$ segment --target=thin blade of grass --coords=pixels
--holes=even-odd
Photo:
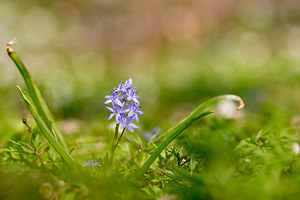
[[[160,145],[155,151],[147,160],[139,171],[138,173],[138,177],[144,174],[163,150],[167,147],[169,143],[170,143],[183,131],[188,127],[195,121],[204,117],[214,112],[210,111],[206,111],[208,112],[203,113],[196,117],[192,119],[191,119],[185,123],[176,130],[162,143]]]
[[[50,144],[61,157],[68,165],[72,165],[74,164],[74,160],[59,143],[52,134],[51,132],[44,121],[39,114],[35,105],[34,104],[32,99],[29,94],[24,91],[21,87],[17,86],[18,89],[22,97],[31,113],[37,125],[44,136],[48,141]]]
[[[172,142],[178,135],[194,122],[197,120],[202,118],[212,113],[212,111],[203,112],[206,109],[213,104],[221,100],[231,100],[239,102],[240,105],[237,107],[237,111],[243,108],[244,104],[243,100],[239,97],[235,95],[222,95],[213,98],[203,103],[199,106],[187,116],[168,130],[166,132],[163,136],[167,138],[155,151],[147,160],[138,172],[138,177],[142,176],[149,168],[162,151],[166,148],[168,144]]]
[[[165,132],[166,137],[168,137],[168,135],[172,134],[173,131],[177,129],[191,119],[194,118],[204,111],[206,109],[217,102],[223,100],[231,100],[236,101],[240,104],[239,105],[237,108],[237,110],[239,110],[243,108],[245,104],[244,103],[242,99],[238,96],[229,94],[230,95],[221,95],[210,99],[201,104],[187,116],[184,118],[179,122]]]
[[[56,131],[55,132],[51,132],[52,135],[56,137],[58,141],[66,150],[68,149],[61,132],[56,124],[52,115],[47,105],[40,92],[40,91],[33,81],[29,72],[15,51],[11,48],[11,44],[17,43],[15,42],[17,41],[13,40],[6,45],[6,46],[8,54],[12,60],[13,60],[21,74],[24,80],[28,90],[28,92],[31,97],[33,101],[33,103],[36,107],[39,114],[50,131],[52,128]]]

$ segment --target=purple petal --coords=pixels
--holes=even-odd
[[[129,78],[126,82],[128,86],[132,86],[133,83],[132,78]]]
[[[140,128],[138,126],[132,123],[131,123],[128,125],[134,128]]]
[[[154,132],[152,133],[156,133],[154,134],[159,133],[157,132],[161,129],[159,128],[161,127],[158,126],[154,127],[152,131]]]
[[[83,161],[80,161],[87,165],[89,165],[87,162]]]
[[[120,127],[120,128],[122,131],[125,127],[126,126],[122,123]]]
[[[123,105],[120,101],[119,99],[114,99],[115,103],[120,106],[124,106]]]
[[[137,110],[136,113],[141,114],[143,114],[143,111]]]
[[[134,111],[130,110],[129,114],[128,112],[128,117],[130,117],[135,114]]]
[[[114,112],[116,111],[112,108],[106,106],[106,108],[112,112]]]
[[[106,104],[113,102],[112,101],[112,100],[108,100],[103,103]]]
[[[153,136],[153,135],[150,131],[146,131],[144,134],[145,139],[150,140]]]
[[[119,124],[122,120],[122,119],[119,114],[118,117],[116,114],[116,123]]]
[[[139,102],[134,96],[133,101],[139,104]]]
[[[130,132],[133,132],[133,129],[129,126],[127,127]]]
[[[132,96],[128,96],[127,99],[127,101],[132,101]]]
[[[116,121],[120,121],[120,119],[122,119],[120,114],[116,114]]]
[[[135,118],[138,123],[139,123],[139,119],[137,114],[135,114]]]
[[[108,119],[109,120],[116,114],[113,113],[111,114],[110,115]]]
[[[126,109],[122,110],[122,113],[125,113],[130,111],[130,109]]]

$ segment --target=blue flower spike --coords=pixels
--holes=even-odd
[[[141,108],[140,104],[138,100],[139,96],[137,96],[138,90],[134,87],[132,87],[133,82],[131,78],[123,82],[119,82],[117,83],[117,87],[113,89],[111,95],[106,95],[105,97],[107,100],[103,103],[106,104],[112,103],[112,107],[110,107],[106,106],[107,109],[112,112],[109,117],[108,120],[112,119],[115,115],[116,120],[116,124],[119,124],[121,121],[120,129],[122,129],[126,128],[130,131],[133,132],[133,128],[140,128],[132,122],[135,118],[136,122],[139,122],[139,118],[138,115],[140,115],[144,113],[139,109]]]

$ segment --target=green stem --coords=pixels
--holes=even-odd
[[[58,128],[58,127],[54,121],[54,119],[46,103],[42,97],[40,92],[38,88],[35,84],[29,72],[22,61],[17,54],[11,47],[11,44],[17,43],[13,40],[6,45],[7,52],[10,57],[16,65],[24,80],[28,90],[28,92],[32,99],[36,107],[39,114],[45,123],[49,130],[54,130],[54,132],[50,131],[53,137],[57,138],[58,142],[67,150],[67,146],[63,138],[62,134]]]
[[[113,167],[113,160],[115,148],[115,142],[117,138],[119,129],[119,124],[116,124],[114,137],[113,140],[111,152],[110,157],[110,171],[112,175]]]
[[[113,146],[115,143],[116,138],[117,139],[119,128],[119,124],[117,124],[115,128],[115,133],[113,142]]]
[[[116,143],[115,148],[118,146],[119,142],[121,139],[126,129],[127,128],[124,128],[121,134]]]
[[[116,141],[114,140],[118,138],[117,137],[114,137],[113,145],[112,146],[111,156],[110,159],[111,157],[110,164],[110,171],[112,175],[113,169],[113,159],[115,151],[124,133],[126,128],[124,128],[121,134],[116,143],[114,143]],[[115,133],[118,133],[117,130]],[[115,134],[115,136],[118,135],[116,134]],[[117,127],[119,125],[118,123]]]

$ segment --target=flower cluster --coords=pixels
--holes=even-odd
[[[138,126],[131,122],[135,119],[139,123],[139,119],[138,114],[143,114],[143,113],[140,109],[140,104],[138,100],[139,96],[137,96],[138,91],[137,91],[135,87],[132,87],[132,79],[130,78],[123,83],[123,82],[119,82],[117,87],[112,91],[111,95],[106,95],[105,97],[106,99],[105,104],[111,103],[113,107],[105,107],[112,112],[109,117],[109,120],[115,116],[117,125],[121,122],[120,130],[121,129],[127,128],[129,131],[133,132],[133,128],[138,128]]]

